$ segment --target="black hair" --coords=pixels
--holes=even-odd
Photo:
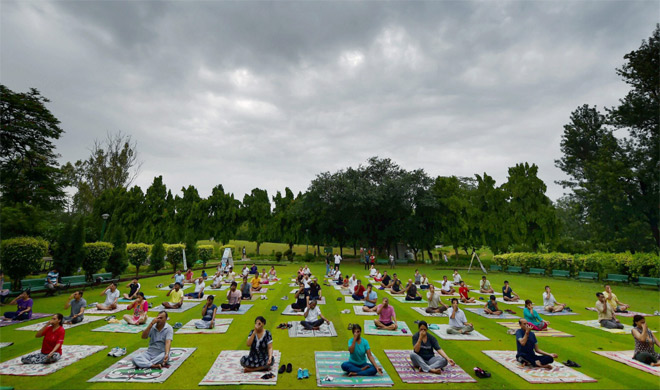
[[[598,298],[604,295],[600,292],[597,292],[596,295]]]
[[[372,287],[373,289],[373,286],[370,282],[369,284],[368,282],[367,287]]]
[[[458,299],[457,298],[453,298],[452,297],[451,302],[453,304],[455,300],[457,304],[458,303]]]
[[[262,322],[263,325],[266,325],[266,319],[262,316],[257,316],[255,319],[255,324],[258,321]]]
[[[141,298],[145,299],[144,293],[142,292],[138,292],[137,295],[143,297]]]
[[[237,286],[237,282],[235,281],[233,281],[230,286],[230,287],[233,286]]]
[[[528,304],[532,304],[532,301],[530,299],[526,299],[528,300],[525,300],[525,306],[530,305]]]
[[[179,285],[179,287],[183,287],[182,286],[180,282],[175,282],[175,285]]]
[[[644,320],[644,316],[637,314],[638,315],[634,315],[633,320],[633,327],[637,327],[637,323],[642,320]]]
[[[504,284],[508,284],[509,283],[508,280],[504,280]]]
[[[421,326],[425,326],[428,330],[428,325],[426,321],[422,320],[418,322],[418,329],[421,329]]]
[[[63,324],[63,318],[64,318],[63,314],[59,313],[54,314],[57,316],[59,323],[60,326],[64,325]]]
[[[360,325],[358,324],[353,324],[352,331],[354,333],[356,329],[362,331],[362,329]]]
[[[167,320],[169,318],[168,313],[167,311],[163,310],[162,309],[159,313],[159,315],[162,313],[164,313],[166,317]]]
[[[214,295],[208,295],[207,298],[207,300],[213,301],[214,299]]]
[[[547,285],[543,288],[546,289],[550,287],[550,286]]]
[[[484,275],[483,274],[482,279],[486,279],[486,276]]]
[[[29,289],[27,289],[22,292],[25,293],[29,298],[31,295],[31,290]]]
[[[490,300],[496,300],[496,296],[494,295],[490,295]]]
[[[77,290],[77,294],[78,292],[81,297],[83,296],[83,290]]]

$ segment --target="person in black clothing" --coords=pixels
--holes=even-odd
[[[405,300],[408,301],[420,301],[423,299],[422,298],[418,293],[416,285],[413,283],[411,279],[409,279],[407,287],[405,289],[406,295]]]
[[[315,277],[310,284],[309,292],[309,297],[310,301],[313,300],[320,300],[321,298],[321,294],[322,294],[320,285],[319,285],[317,280]]]
[[[300,283],[298,291],[295,294],[296,302],[291,305],[292,309],[297,312],[301,312],[307,308],[309,300],[309,297],[306,292],[303,283]]]
[[[134,300],[137,298],[137,294],[140,290],[141,285],[139,283],[137,278],[134,278],[131,283],[127,286],[130,290],[128,294],[126,293],[123,294],[123,298],[129,300]]]
[[[387,271],[384,271],[384,275],[382,280],[380,289],[382,290],[386,288],[389,288],[391,283],[391,279],[389,275],[388,276]]]

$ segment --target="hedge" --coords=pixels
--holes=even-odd
[[[13,284],[13,289],[17,290],[19,287],[20,280],[32,273],[40,270],[42,265],[42,260],[48,249],[48,242],[40,237],[19,237],[5,240],[0,243],[0,263],[3,270],[11,279]]]
[[[164,244],[165,248],[167,260],[173,267],[174,270],[176,271],[178,265],[183,262],[183,251],[185,248],[185,244]],[[191,269],[193,264],[190,264]]]
[[[114,248],[113,244],[106,242],[96,242],[92,243],[84,243],[85,255],[83,262],[83,268],[85,271],[86,277],[88,281],[92,281],[92,275],[100,270],[104,267]]]
[[[568,270],[574,277],[580,271],[597,272],[600,277],[604,277],[609,273],[627,274],[636,279],[641,276],[652,277],[660,277],[660,256],[650,253],[615,253],[599,252],[587,254],[543,253],[534,253],[520,252],[503,254],[494,256],[494,262],[501,266],[519,266],[526,270],[530,268],[536,268]]]
[[[140,243],[135,244],[130,242],[126,247],[127,257],[130,263],[136,267],[136,275],[139,275],[139,270],[142,265],[145,265],[151,250],[151,245]]]
[[[197,252],[199,260],[202,261],[202,262],[205,267],[207,263],[213,256],[214,247],[211,245],[200,245],[198,246],[197,247]]]

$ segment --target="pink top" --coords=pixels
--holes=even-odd
[[[394,314],[394,308],[390,305],[389,304],[387,308],[383,308],[380,312],[379,321],[382,322],[387,322],[385,323],[393,322],[392,318]],[[379,306],[378,304],[377,310],[380,310],[383,305],[384,304],[380,304]]]
[[[148,312],[148,303],[145,299],[141,305],[138,305],[136,301],[134,308],[134,317],[137,319],[143,314]]]
[[[241,291],[237,289],[238,290],[233,291],[233,292],[230,290],[227,295],[228,297],[228,304],[231,305],[239,304],[241,300],[242,296],[242,295]]]

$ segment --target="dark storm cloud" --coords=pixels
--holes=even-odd
[[[216,183],[240,197],[257,185],[272,193],[289,185],[295,192],[304,190],[316,173],[358,165],[371,156],[391,157],[407,169],[423,168],[431,175],[463,175],[487,172],[501,182],[506,181],[507,168],[525,160],[536,163],[553,199],[564,191],[552,182],[563,177],[552,161],[559,157],[559,139],[570,114],[580,104],[614,105],[627,88],[616,76],[614,68],[622,65],[624,54],[638,47],[655,26],[659,7],[656,1],[504,2],[251,2],[160,2],[156,1],[38,2],[2,2],[2,82],[15,91],[35,87],[52,100],[51,108],[67,133],[58,145],[63,161],[84,158],[91,141],[117,129],[129,133],[137,140],[145,165],[137,184],[145,188],[156,175],[162,175],[171,189],[193,183],[205,196]]]

